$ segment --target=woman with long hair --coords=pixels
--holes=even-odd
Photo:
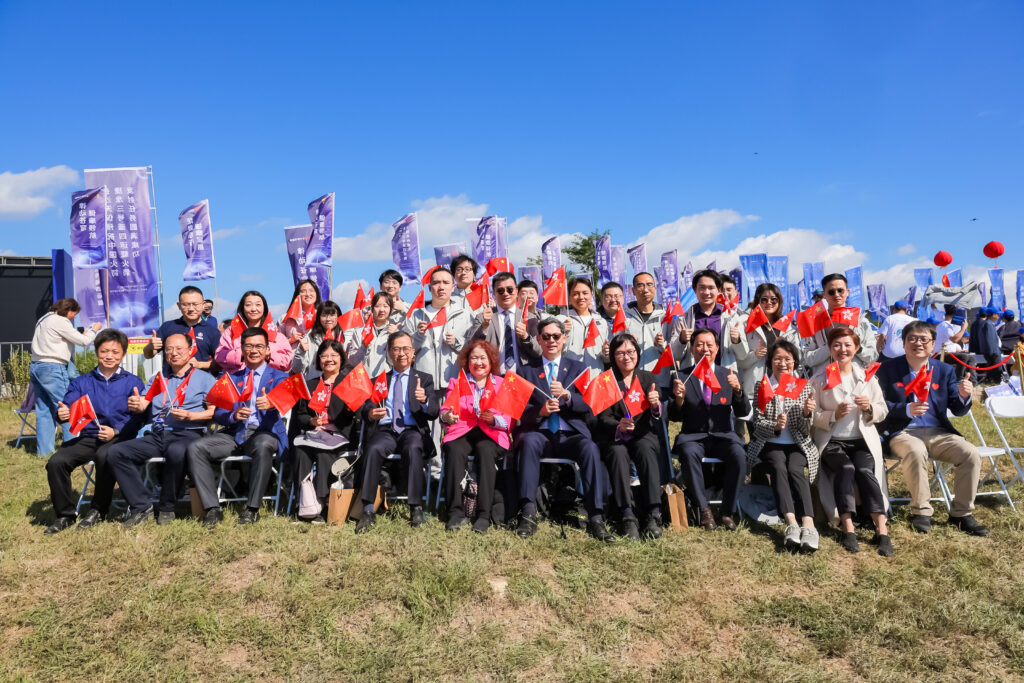
[[[266,360],[271,367],[285,372],[289,370],[293,354],[292,349],[285,334],[281,334],[272,320],[266,299],[259,291],[251,290],[243,293],[236,310],[237,316],[224,331],[214,357],[218,365],[226,372],[235,372],[244,365],[241,348],[241,334],[247,327],[260,327],[266,330],[268,338],[269,348]]]

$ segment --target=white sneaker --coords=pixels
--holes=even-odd
[[[799,538],[801,549],[807,552],[813,552],[818,549],[819,541],[819,534],[815,528],[801,528]]]
[[[800,547],[801,543],[801,532],[800,527],[795,524],[791,524],[786,527],[784,535],[784,544],[787,549],[796,549]]]

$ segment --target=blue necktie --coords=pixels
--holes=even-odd
[[[404,409],[405,395],[403,383],[404,374],[398,373],[395,379],[393,406],[393,428],[396,433],[401,433],[405,428],[405,413]]]
[[[548,429],[553,433],[559,433],[561,424],[557,414],[553,412],[548,419]],[[548,366],[548,381],[549,389],[552,382],[556,380],[556,376],[555,369],[556,365],[554,361],[549,361]]]
[[[512,329],[511,314],[508,310],[504,314],[505,319],[503,347],[503,354],[504,368],[506,371],[515,367],[514,346],[514,338]]]

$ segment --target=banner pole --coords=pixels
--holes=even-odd
[[[159,304],[160,308],[159,313],[159,318],[161,325],[164,320],[164,301],[161,254],[158,223],[155,199],[155,185],[152,165],[147,165],[147,172],[150,188],[150,197],[151,211],[153,220],[154,238],[154,246],[156,250],[157,259]],[[211,229],[211,238],[212,236],[212,227]]]
[[[109,303],[109,269],[103,269],[104,277],[105,312],[106,326],[108,329],[110,326]]]

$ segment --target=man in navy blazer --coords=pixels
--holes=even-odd
[[[529,403],[520,420],[520,427],[517,433],[518,473],[520,512],[517,534],[524,539],[532,536],[537,528],[536,497],[539,480],[540,459],[547,457],[570,458],[578,464],[583,483],[585,503],[588,515],[587,531],[596,539],[607,542],[614,541],[603,520],[603,502],[608,489],[598,448],[592,438],[588,423],[592,415],[589,407],[572,384],[587,368],[580,362],[561,356],[566,337],[561,324],[556,318],[547,318],[538,323],[538,337],[543,356],[535,363],[521,369],[521,376],[536,386]]]
[[[380,405],[367,401],[359,411],[367,424],[360,467],[361,494],[364,510],[356,529],[356,533],[366,533],[376,521],[374,505],[383,461],[390,453],[400,453],[402,471],[407,473],[407,491],[411,526],[418,527],[424,523],[423,507],[426,482],[424,466],[433,450],[430,422],[439,416],[439,403],[430,374],[412,368],[415,351],[412,338],[407,332],[395,332],[390,335],[387,346],[393,369],[387,373],[388,393],[384,402]]]
[[[211,528],[223,519],[217,491],[217,475],[213,465],[232,455],[245,455],[252,458],[248,484],[248,500],[238,519],[238,524],[251,524],[258,520],[261,503],[271,475],[274,459],[282,454],[287,447],[287,434],[280,415],[265,395],[282,381],[287,379],[288,375],[269,366],[265,360],[269,353],[268,333],[263,329],[251,327],[242,332],[241,347],[245,366],[228,376],[241,394],[247,385],[251,387],[251,394],[247,400],[237,402],[231,411],[217,408],[213,420],[224,428],[211,435],[200,438],[189,445],[187,455],[190,473],[198,491],[205,512],[204,526]]]
[[[918,531],[926,534],[930,529],[933,510],[931,506],[928,467],[930,458],[954,465],[954,498],[950,507],[949,523],[971,535],[986,536],[989,531],[974,519],[971,513],[978,487],[981,464],[979,451],[956,431],[947,417],[947,409],[957,416],[967,415],[971,408],[973,385],[966,376],[957,384],[953,368],[932,358],[936,336],[935,327],[929,323],[914,321],[903,328],[902,333],[906,355],[884,362],[876,375],[890,411],[881,429],[888,436],[890,451],[900,458],[903,476],[910,492],[911,526]],[[907,395],[906,388],[926,365],[931,374],[926,401],[920,401],[915,394]]]
[[[717,332],[706,327],[695,331],[691,338],[692,354],[699,364],[701,357],[708,356],[721,389],[716,392],[692,375],[695,366],[684,369],[680,374],[687,378],[684,383],[679,377],[674,378],[672,388],[673,400],[668,403],[668,420],[682,422],[681,430],[675,441],[673,452],[680,459],[687,493],[700,510],[700,524],[710,531],[717,527],[706,494],[702,458],[709,457],[720,459],[723,463],[721,525],[729,530],[735,530],[736,526],[733,517],[737,492],[745,477],[746,459],[743,441],[734,431],[732,416],[743,417],[751,411],[737,376],[733,371],[713,363],[719,349]]]

